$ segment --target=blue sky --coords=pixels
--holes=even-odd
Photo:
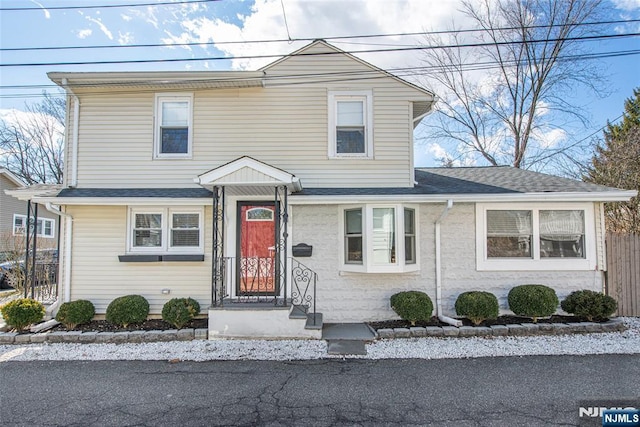
[[[199,3],[136,7],[55,10],[59,6],[105,5],[153,3],[157,0],[0,0],[0,8],[33,7],[37,10],[21,11],[0,11],[0,45],[2,49],[32,47],[126,45],[137,44],[210,43],[200,46],[58,50],[17,52],[0,51],[0,110],[24,109],[25,102],[38,102],[42,90],[56,91],[45,74],[51,71],[197,70],[256,69],[271,60],[203,60],[199,58],[282,54],[290,52],[305,44],[300,42],[213,45],[212,43],[246,40],[282,40],[304,38],[325,38],[350,35],[401,33],[448,29],[453,22],[459,28],[470,28],[459,10],[460,4],[453,0],[294,0],[214,1]],[[576,101],[592,120],[592,126],[571,129],[568,138],[577,139],[585,137],[622,113],[624,99],[631,96],[633,88],[640,86],[640,55],[601,59],[609,82],[606,97],[602,98],[590,94],[575,93]],[[383,68],[418,66],[419,53],[410,51],[401,53],[380,53],[360,55],[363,59]],[[345,50],[353,50],[415,44],[421,40],[415,37],[392,37],[388,38],[331,42]],[[640,19],[640,0],[606,0],[606,19]],[[123,61],[141,59],[195,59],[191,61],[142,64],[14,66],[6,64],[51,63],[89,61]],[[587,47],[596,52],[640,49],[640,37],[592,42]],[[438,150],[419,144],[416,148],[416,165],[433,165]],[[612,26],[606,32],[640,32],[640,23]],[[7,86],[25,86],[14,90]]]

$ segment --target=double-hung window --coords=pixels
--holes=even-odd
[[[328,104],[329,126],[328,130],[329,152],[329,157],[333,158],[346,157],[351,158],[356,157],[373,158],[373,136],[372,91],[331,91],[328,97]]]
[[[416,208],[401,205],[365,205],[346,207],[342,209],[342,233],[344,242],[342,270],[357,272],[398,272],[413,271],[417,269],[417,257]]]
[[[192,151],[192,112],[193,96],[190,94],[158,94],[156,97],[156,124],[154,142],[155,158],[190,158]]]
[[[129,241],[128,247],[130,252],[169,253],[173,252],[194,253],[203,253],[204,249],[203,240],[203,211],[199,208],[130,208],[129,220],[130,224]]]
[[[504,205],[478,205],[476,209],[477,227],[477,264],[479,270],[535,270],[548,269],[571,270],[594,269],[596,264],[595,245],[595,230],[587,224],[593,224],[593,206],[588,204],[546,204],[542,205],[520,204],[508,208]]]
[[[38,228],[36,232],[38,237],[50,238],[54,238],[54,226],[55,222],[51,219],[42,218],[38,218],[36,227]],[[13,235],[23,235],[26,233],[27,225],[27,215],[14,214],[13,219]]]

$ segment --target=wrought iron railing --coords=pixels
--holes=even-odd
[[[217,279],[214,283],[214,306],[222,306],[239,303],[267,303],[279,306],[297,306],[305,312],[313,315],[314,321],[316,316],[316,297],[317,275],[314,271],[293,258],[288,259],[286,274],[290,279],[290,292],[289,296],[281,281],[282,274],[277,274],[275,258],[252,257],[239,259],[235,257],[219,257],[216,261]]]
[[[291,258],[291,304],[302,308],[308,314],[312,314],[312,321],[315,326],[316,319],[316,295],[317,273],[295,259]]]
[[[53,303],[57,299],[58,293],[58,267],[59,265],[57,261],[49,261],[45,262],[37,261],[33,270],[33,266],[29,266],[28,273],[24,267],[24,261],[14,263],[16,264],[4,272],[6,283],[15,289],[26,298],[31,298],[46,304]],[[33,276],[32,271],[36,271]]]

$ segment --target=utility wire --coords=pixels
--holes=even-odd
[[[54,10],[67,10],[90,9],[138,7],[173,5],[192,4],[205,3],[218,2],[223,0],[182,0],[180,1],[168,1],[145,3],[116,4],[114,5],[96,5],[74,6],[56,6],[44,7],[46,6],[38,7],[10,7],[4,8],[0,7],[0,11],[6,12],[13,11],[31,11]]]
[[[267,74],[261,78],[271,86],[289,86],[318,83],[367,81],[386,78],[390,74],[396,77],[417,77],[449,70],[453,67],[462,71],[485,71],[497,68],[505,64],[508,66],[515,65],[518,61],[511,61],[500,63],[496,61],[487,61],[468,64],[453,64],[449,66],[434,65],[386,69],[381,74],[380,70],[335,72],[305,74],[273,75]],[[116,86],[119,88],[136,85],[148,85],[149,89],[119,90],[119,94],[128,94],[150,92],[155,92],[159,82],[151,80],[141,81],[130,80],[109,84],[97,84],[93,83],[81,84],[73,84],[77,88],[95,88],[99,90],[87,91],[83,93],[94,95],[108,95],[114,93],[108,88]],[[640,53],[640,49],[630,51],[606,52],[594,54],[568,55],[558,57],[558,62],[563,62],[594,59],[606,57],[636,55]],[[243,77],[218,77],[202,79],[190,79],[189,82],[194,84],[232,81],[239,82],[257,79],[253,77]],[[2,90],[17,89],[40,89],[57,88],[57,85],[40,85],[0,86]],[[45,96],[41,94],[13,94],[0,94],[0,98],[33,98]],[[179,83],[183,80],[163,80],[162,84]]]
[[[14,63],[0,63],[0,67],[50,66],[89,65],[122,64],[161,63],[228,60],[249,59],[287,58],[293,56],[301,57],[306,56],[321,56],[349,54],[374,53],[402,52],[411,51],[422,51],[435,49],[458,48],[466,48],[526,44],[545,43],[561,41],[565,42],[572,41],[604,40],[609,39],[623,38],[640,36],[640,33],[624,33],[622,34],[613,34],[593,36],[586,36],[513,41],[457,44],[451,45],[423,46],[390,48],[391,49],[369,49],[353,51],[337,51],[317,53],[304,53],[306,52],[283,54],[257,55],[237,56],[233,57],[223,56],[188,58],[150,59],[123,60],[107,61],[86,61],[52,62]]]
[[[249,40],[235,41],[219,41],[211,42],[165,43],[118,45],[63,46],[0,48],[0,51],[8,52],[15,51],[65,50],[96,49],[150,48],[157,47],[187,47],[221,45],[247,44],[270,43],[297,42],[307,42],[316,40],[319,38],[290,38],[286,39]],[[322,40],[342,40],[374,38],[395,37],[404,37],[470,33],[487,31],[484,29],[462,29],[458,30],[447,30],[420,32],[386,33],[353,35],[349,36],[337,36],[323,37]],[[640,22],[640,19],[632,19],[630,20],[621,20],[597,21],[573,24],[575,26],[588,26],[633,23]],[[567,25],[565,24],[556,24],[552,25],[546,25],[528,26],[527,29],[544,28],[548,28]],[[516,27],[501,27],[493,29],[497,31],[507,31],[520,29]]]

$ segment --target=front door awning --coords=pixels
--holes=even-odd
[[[294,193],[302,190],[302,185],[300,181],[296,176],[285,171],[262,162],[247,156],[244,156],[226,164],[213,169],[198,176],[194,181],[205,188],[212,190],[213,188],[222,186],[233,189],[235,193],[244,194],[260,194],[272,191],[273,187],[280,186],[286,186],[290,192]]]

